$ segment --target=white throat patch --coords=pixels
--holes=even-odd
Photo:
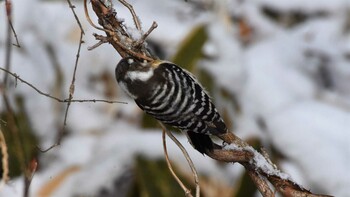
[[[119,82],[119,85],[122,89],[124,91],[131,97],[134,99],[138,98],[133,94],[130,92],[129,91],[126,84],[123,82]]]
[[[137,79],[142,81],[146,81],[152,77],[153,75],[153,69],[150,69],[150,70],[146,72],[134,71],[128,71],[127,73],[127,77],[131,80],[133,81]]]

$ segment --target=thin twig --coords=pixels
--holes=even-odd
[[[6,44],[5,62],[5,68],[8,70],[12,69],[11,68],[11,61],[12,47],[11,49],[12,43],[11,29],[12,13],[12,3],[10,0],[6,0],[5,2],[6,8],[6,12],[8,21],[7,26],[7,32],[6,37],[7,35]],[[6,86],[8,80],[8,76],[6,75],[5,74],[3,82],[4,86]]]
[[[53,96],[40,90],[30,83],[23,79],[15,73],[13,73],[5,69],[0,67],[0,71],[1,70],[7,74],[8,74],[15,78],[15,80],[18,80],[23,83],[27,85],[33,89],[39,94],[54,100],[61,103],[74,102],[78,103],[89,102],[95,103],[99,102],[104,103],[108,103],[112,104],[115,103],[127,104],[127,102],[118,101],[114,101],[99,99],[74,99],[70,100],[68,99],[61,99]]]
[[[83,103],[85,102],[96,103],[100,102],[105,103],[113,104],[113,103],[128,104],[127,102],[119,101],[114,101],[99,99],[73,99],[71,100],[65,99],[61,102],[67,103],[65,102],[78,103]]]
[[[12,23],[12,21],[9,21],[9,25],[10,25],[12,31],[15,38],[16,42],[15,44],[11,44],[19,48],[21,47],[19,43],[18,37]]]
[[[146,39],[151,33],[154,29],[158,27],[158,25],[154,20],[151,26],[145,34],[143,34],[141,38],[139,38],[141,39],[137,41],[135,45],[136,48],[141,46],[145,41]]]
[[[84,0],[84,8],[85,16],[88,21],[90,25],[96,29],[103,31],[105,31],[105,29],[99,27],[93,23],[89,15],[88,9],[87,6],[87,0]]]
[[[75,12],[75,7],[71,2],[70,0],[67,0],[67,4],[68,3],[71,10],[73,14],[80,29],[83,35],[84,33],[85,35],[85,33],[82,26],[80,21],[78,17]]]
[[[81,48],[81,46],[83,42],[84,31],[79,20],[79,19],[75,13],[74,7],[71,3],[70,0],[67,0],[68,3],[80,28],[81,30],[78,48],[77,52],[76,57],[73,74],[71,83],[69,89],[69,94],[68,101],[66,107],[63,124],[63,128],[58,131],[58,135],[56,143],[46,150],[47,151],[59,145],[64,134],[64,131],[67,124],[67,119],[69,110],[71,103],[71,99],[72,101],[75,90],[75,86],[76,74],[79,60]]]
[[[24,196],[29,196],[29,192],[30,186],[32,182],[34,176],[37,169],[37,160],[34,158],[28,165],[25,171],[25,189]]]
[[[162,123],[158,121],[162,128],[172,140],[180,149],[185,157],[190,167],[194,177],[196,188],[196,197],[199,197],[200,195],[200,190],[198,174],[192,161],[188,153],[184,147],[182,145],[170,131],[166,129],[166,128]]]
[[[124,50],[124,52],[125,52],[129,55],[135,57],[139,58],[137,59],[142,59],[150,62],[155,60],[152,58],[139,53],[134,52],[134,51],[129,49],[118,41],[115,37],[112,37],[115,44]]]
[[[69,108],[71,103],[70,101],[71,99],[72,101],[75,90],[75,86],[76,74],[79,60],[81,48],[83,35],[85,33],[81,32],[80,37],[78,48],[76,56],[76,59],[73,74],[72,79],[69,90],[69,96],[65,113],[64,120],[64,127],[66,124],[68,113]]]
[[[168,168],[170,171],[172,175],[178,183],[183,190],[184,190],[185,194],[185,195],[189,197],[190,196],[192,197],[192,195],[189,189],[187,188],[176,174],[174,171],[170,162],[167,150],[166,141],[165,132],[166,132],[163,128],[162,133],[163,148],[164,152],[166,161]]]
[[[88,47],[88,49],[89,51],[94,49],[102,45],[103,44],[107,43],[105,42],[100,40],[100,41],[92,46]]]
[[[9,0],[7,0],[5,1],[6,11],[8,22],[8,24],[13,33],[16,40],[16,44],[13,44],[14,46],[19,47],[20,47],[20,46],[17,35],[12,23],[12,2]]]
[[[69,110],[71,103],[71,99],[72,101],[75,89],[75,86],[76,74],[79,60],[81,48],[81,46],[83,42],[84,31],[80,22],[80,21],[75,12],[75,6],[73,5],[72,4],[70,0],[67,0],[67,4],[68,3],[80,29],[81,30],[79,42],[74,68],[72,79],[69,89],[69,94],[68,101],[66,107],[63,124],[63,128],[58,131],[58,134],[57,139],[55,144],[54,144],[49,148],[42,152],[46,152],[59,145],[64,134],[64,131],[67,124],[67,119]]]
[[[124,6],[128,8],[133,18],[133,20],[137,29],[140,33],[142,33],[142,29],[140,20],[138,16],[136,14],[133,8],[133,6],[124,0],[120,0],[118,1],[124,5]]]
[[[63,128],[59,130],[58,129],[57,139],[55,143],[48,148],[44,150],[38,147],[39,151],[44,152],[46,152],[50,150],[55,147],[60,145],[62,138],[64,134],[65,126],[66,128],[67,122],[68,114],[71,103],[71,100],[73,100],[73,97],[75,89],[76,72],[77,70],[79,60],[81,48],[83,42],[82,38],[83,40],[84,31],[79,20],[79,19],[76,14],[74,9],[75,7],[71,2],[70,0],[67,0],[67,4],[68,3],[80,29],[81,30],[80,35],[79,43],[75,61],[74,69],[72,78],[71,83],[69,89],[69,96],[68,98],[66,107],[65,112],[63,124]]]
[[[38,146],[35,147],[42,153],[45,153],[56,147],[60,145],[59,141],[57,140],[56,139],[56,143],[52,144],[52,145],[45,149],[42,148]],[[61,132],[60,130],[59,132]]]

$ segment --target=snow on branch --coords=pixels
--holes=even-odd
[[[271,161],[267,154],[262,154],[232,133],[229,135],[233,135],[234,141],[230,144],[222,147],[218,145],[216,146],[217,148],[212,151],[207,151],[205,154],[214,159],[219,161],[230,162],[235,162],[239,163],[244,166],[247,172],[263,196],[275,196],[275,194],[267,183],[268,182],[272,184],[276,190],[284,196],[288,196],[297,197],[301,196],[316,197],[325,197],[330,195],[324,195],[314,194],[300,185],[293,181],[291,177],[287,174],[280,171]]]

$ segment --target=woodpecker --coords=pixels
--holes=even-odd
[[[116,79],[119,85],[129,96],[133,98],[138,106],[145,112],[163,123],[179,129],[186,134],[190,142],[195,149],[202,153],[213,150],[216,145],[212,141],[210,137],[212,135],[217,136],[228,143],[233,142],[224,137],[230,134],[224,122],[210,98],[206,92],[192,74],[173,63],[165,61],[157,60],[150,62],[141,62],[131,56],[120,60],[115,70]]]

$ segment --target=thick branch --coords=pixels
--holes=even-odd
[[[245,163],[250,161],[254,156],[254,154],[250,152],[245,150],[241,151],[229,150],[225,150],[217,148],[207,152],[205,154],[212,158],[212,159],[225,162],[234,162]]]
[[[314,194],[304,188],[298,184],[287,178],[281,176],[283,173],[276,169],[274,170],[279,173],[272,173],[261,166],[258,166],[256,162],[253,162],[258,158],[266,158],[256,151],[244,141],[232,133],[228,133],[226,139],[232,139],[233,145],[238,146],[234,148],[217,146],[213,151],[208,151],[204,153],[213,159],[220,161],[229,162],[237,162],[243,165],[263,196],[274,196],[274,194],[267,183],[267,180],[274,186],[276,190],[280,192],[283,196],[294,197],[331,197],[328,195],[324,195]],[[273,164],[271,165],[268,160],[270,159],[268,157],[265,164],[270,165],[270,169],[274,169]]]

